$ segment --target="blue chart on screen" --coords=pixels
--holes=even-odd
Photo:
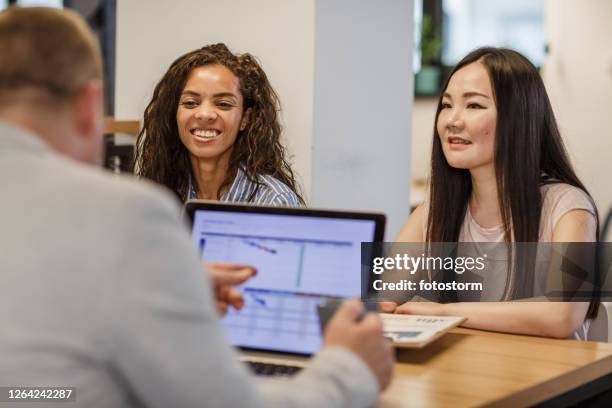
[[[227,329],[233,344],[246,345],[255,348],[269,348],[273,344],[274,350],[283,351],[294,351],[307,353],[315,351],[320,347],[320,331],[317,317],[315,311],[321,296],[278,291],[270,291],[248,288],[244,288],[245,306],[239,313],[232,309],[224,319],[224,325]],[[300,349],[296,350],[298,344]]]
[[[259,273],[241,287],[245,301],[245,307],[240,311],[231,310],[222,321],[232,344],[245,347],[302,353],[315,353],[321,346],[321,336],[315,307],[323,296],[360,296],[360,243],[372,240],[375,225],[371,220],[320,218],[307,216],[239,213],[216,211],[202,211],[195,214],[192,238],[206,261],[224,261],[239,262],[254,265]]]
[[[338,293],[342,286],[351,285],[338,269],[346,268],[346,261],[355,255],[355,248],[360,251],[359,243],[348,241],[342,241],[299,239],[283,237],[270,237],[214,233],[203,233],[200,238],[206,242],[200,245],[203,257],[208,260],[222,260],[247,263],[256,266],[261,273],[249,282],[249,287],[269,289],[305,291],[333,295]],[[329,275],[316,271],[330,270]],[[355,289],[359,289],[359,282],[355,280]],[[359,271],[359,262],[353,271]],[[356,293],[349,288],[348,292]]]

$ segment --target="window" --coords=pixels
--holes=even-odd
[[[543,22],[543,0],[442,0],[443,43],[441,59],[444,65],[453,66],[464,56],[475,48],[485,45],[511,48],[525,55],[535,66],[542,66],[545,55],[545,40]]]
[[[482,46],[507,47],[522,53],[537,67],[543,66],[546,44],[544,32],[543,18],[544,0],[416,0],[414,14],[415,36],[414,70],[415,74],[415,95],[420,96],[435,96],[439,94],[441,84],[452,67],[471,51]]]
[[[20,7],[44,7],[63,8],[63,0],[17,0],[16,5]]]

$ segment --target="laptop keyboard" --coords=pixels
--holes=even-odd
[[[250,368],[256,375],[263,376],[290,376],[295,374],[300,371],[302,367],[269,363],[247,361],[247,363]]]

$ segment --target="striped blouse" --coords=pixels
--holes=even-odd
[[[258,189],[256,183],[249,180],[243,170],[239,166],[236,176],[227,192],[220,198],[220,202],[240,202],[265,206],[283,206],[296,207],[303,206],[297,195],[284,183],[269,175],[258,175],[260,184]],[[189,188],[189,199],[197,199],[197,194],[193,184],[190,179]],[[248,199],[257,188],[257,192],[251,200]]]

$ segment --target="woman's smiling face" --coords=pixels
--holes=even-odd
[[[494,152],[497,118],[497,111],[490,79],[487,71],[481,63],[476,61],[460,69],[453,74],[443,95],[442,106],[436,125],[445,157],[450,167],[473,170],[489,166],[494,167]]]
[[[239,89],[240,81],[229,69],[222,65],[216,64],[194,68],[188,77],[180,97],[176,115],[178,130],[181,141],[193,157],[200,159],[217,159],[224,155],[229,156],[238,134],[246,125],[246,118],[243,111],[243,97]]]

